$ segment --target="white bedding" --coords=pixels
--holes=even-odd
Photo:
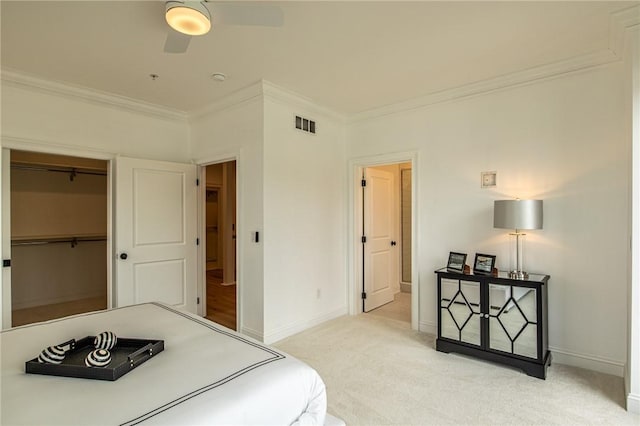
[[[0,335],[0,425],[139,424],[235,424],[247,425],[324,424],[326,412],[326,393],[323,381],[312,368],[290,356],[201,318],[158,304],[144,304],[107,311],[87,314],[3,331]],[[31,374],[25,374],[25,361],[35,358],[43,348],[74,338],[78,339],[107,330],[121,337],[164,340],[165,350],[114,382]]]

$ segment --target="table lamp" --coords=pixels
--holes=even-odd
[[[542,229],[543,225],[543,200],[524,200],[516,199],[514,200],[496,200],[494,203],[494,228],[511,229],[516,230],[509,235],[515,235],[516,239],[516,269],[510,271],[509,276],[513,279],[528,279],[528,274],[523,271],[523,265],[522,258],[523,254],[522,245],[522,241],[525,234],[520,231],[527,230]]]

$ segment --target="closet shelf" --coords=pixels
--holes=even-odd
[[[92,242],[107,241],[107,237],[106,234],[80,234],[76,235],[60,235],[38,236],[13,236],[11,240],[11,246],[32,245],[39,245],[53,243],[70,243],[73,247],[80,242]]]

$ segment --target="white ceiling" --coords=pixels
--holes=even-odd
[[[285,25],[277,28],[215,25],[210,34],[192,39],[187,54],[165,54],[163,48],[167,32],[163,1],[11,1],[1,0],[1,64],[3,68],[112,93],[185,111],[195,110],[262,79],[294,91],[338,112],[351,114],[473,82],[605,49],[608,45],[610,12],[628,7],[639,2],[274,2],[283,9]],[[224,83],[215,82],[209,75],[221,71],[229,76]],[[155,82],[148,74],[160,75]]]

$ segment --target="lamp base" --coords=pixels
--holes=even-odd
[[[529,274],[526,272],[522,271],[518,271],[514,270],[509,272],[509,278],[512,279],[524,280],[529,278]]]

